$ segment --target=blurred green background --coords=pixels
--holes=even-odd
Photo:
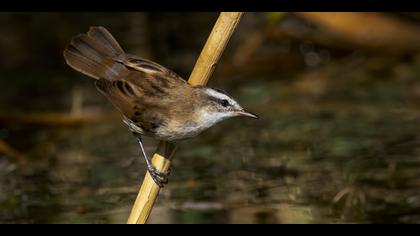
[[[420,223],[420,111],[420,13],[246,13],[231,40],[209,84],[227,91],[248,109],[262,117],[257,121],[237,118],[222,122],[194,139],[183,141],[174,160],[170,182],[161,193],[149,221],[155,223]],[[92,80],[74,71],[64,63],[62,51],[73,36],[87,31],[90,26],[102,25],[112,33],[126,51],[159,62],[187,79],[219,13],[0,13],[0,193],[0,223],[125,223],[145,172],[145,165],[135,141],[115,110],[95,89]],[[153,153],[157,141],[146,138],[146,152]]]

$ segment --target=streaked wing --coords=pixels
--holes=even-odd
[[[137,79],[141,79],[142,77],[162,79],[170,80],[174,83],[180,83],[184,84],[187,82],[179,76],[179,75],[163,66],[159,64],[154,62],[134,55],[127,54],[124,60],[119,62],[123,63],[126,68],[134,72],[139,72],[137,73],[133,73],[129,76],[129,80],[134,83],[138,82]]]
[[[154,135],[161,126],[167,124],[170,119],[172,114],[178,112],[179,109],[184,110],[183,108],[189,98],[188,94],[192,92],[189,84],[174,72],[154,62],[138,57],[129,55],[125,55],[125,59],[113,59],[117,62],[122,64],[128,69],[129,73],[119,79],[112,81],[101,79],[96,82],[97,88],[111,101],[113,105],[123,113],[125,117],[125,123],[133,125],[134,124],[142,129],[146,135]]]
[[[113,105],[123,113],[126,119],[131,120],[134,124],[138,126],[147,133],[152,134],[156,131],[155,130],[165,123],[167,115],[165,115],[166,110],[164,105],[151,98],[151,90],[145,90],[128,81],[121,80],[111,81],[102,79],[95,82],[99,91],[105,95],[110,100]],[[160,94],[159,96],[164,96],[164,94]]]

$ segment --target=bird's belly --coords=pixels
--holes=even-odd
[[[182,124],[175,124],[164,127],[160,127],[157,131],[156,134],[156,138],[161,140],[168,141],[172,141],[186,139],[194,137],[210,127],[205,125],[200,125],[196,123],[190,122]]]

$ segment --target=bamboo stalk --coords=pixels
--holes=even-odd
[[[222,12],[219,17],[204,47],[197,61],[188,81],[192,86],[199,85],[205,85],[208,81],[214,70],[230,38],[238,24],[243,13],[239,12]]]
[[[228,42],[240,20],[243,13],[241,12],[222,12],[219,16],[196,63],[188,81],[192,85],[205,85],[209,79],[213,72]],[[145,224],[151,212],[152,208],[160,190],[159,186],[155,184],[149,173],[147,173],[144,179],[135,202],[128,219],[128,224]],[[152,158],[152,162],[156,169],[160,171],[165,172],[169,169],[172,158],[175,152],[175,148],[171,147],[165,142],[160,142],[160,143],[156,152]]]

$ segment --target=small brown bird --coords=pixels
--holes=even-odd
[[[151,163],[144,150],[141,137],[143,135],[150,136],[158,140],[169,141],[174,141],[193,137],[220,121],[237,116],[244,116],[257,118],[257,116],[244,110],[234,99],[221,90],[200,86],[192,86],[174,72],[156,63],[130,54],[126,54],[111,34],[103,27],[91,27],[87,33],[74,37],[64,51],[64,56],[67,64],[77,71],[95,79],[95,84],[98,89],[124,116],[123,120],[136,137],[146,161],[148,170],[156,183],[162,187],[167,181],[167,173],[158,172]]]

